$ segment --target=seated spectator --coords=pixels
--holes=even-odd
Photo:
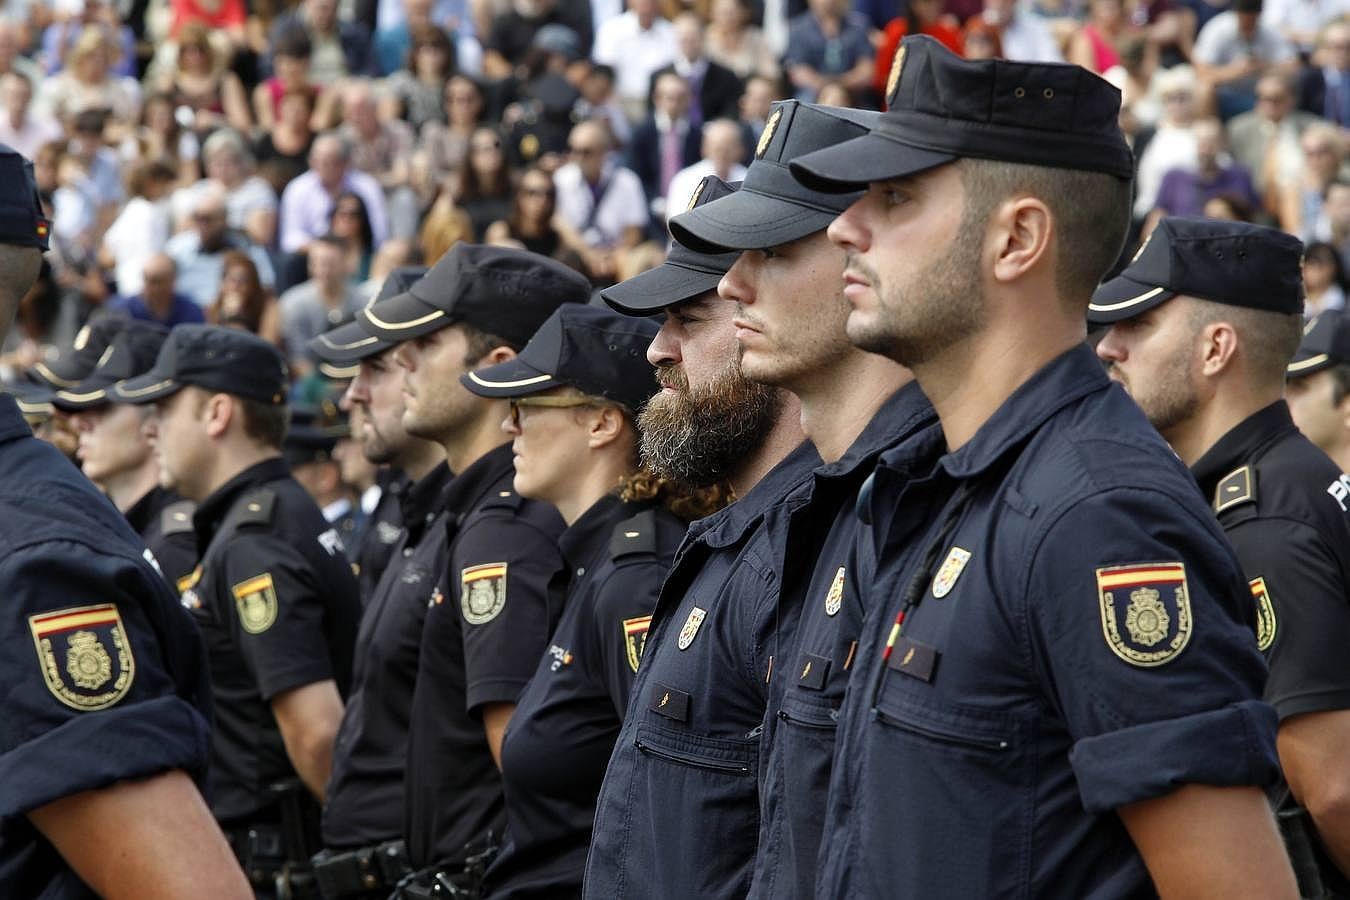
[[[227,199],[227,222],[229,228],[243,232],[255,245],[269,247],[275,238],[277,219],[277,196],[270,184],[255,172],[255,161],[240,133],[222,128],[207,139],[202,152],[206,178],[174,196],[175,221],[186,222],[199,192],[214,183],[223,188]]]
[[[236,52],[248,46],[247,22],[249,10],[246,0],[169,0],[168,5],[170,14],[169,37],[171,41],[180,42],[191,26],[199,26],[215,39],[217,52],[224,57],[223,64],[228,66]]]
[[[53,116],[34,112],[32,108],[33,85],[29,77],[14,69],[0,76],[0,104],[4,105],[0,113],[0,142],[12,147],[30,160],[43,144],[59,139],[63,133],[61,125]]]
[[[310,90],[303,88],[288,89],[281,99],[279,120],[257,141],[255,152],[259,173],[279,196],[288,184],[308,170],[308,162],[315,138],[315,133],[311,125],[314,113],[314,95]]]
[[[1158,192],[1165,174],[1174,169],[1194,170],[1197,164],[1196,138],[1193,129],[1197,114],[1196,81],[1193,71],[1184,65],[1158,73],[1157,80],[1163,103],[1162,117],[1147,144],[1137,158],[1135,217],[1141,219],[1149,214],[1156,204]]]
[[[242,233],[228,229],[226,200],[223,189],[213,186],[200,192],[191,216],[192,227],[170,238],[165,250],[177,267],[176,289],[204,308],[219,294],[226,253],[233,250],[243,251],[252,260],[264,285],[270,287],[275,281],[272,265],[265,251],[251,242]]]
[[[516,193],[510,217],[491,224],[483,236],[483,242],[501,246],[513,246],[556,259],[580,270],[581,258],[565,246],[558,231],[553,224],[556,207],[556,189],[551,176],[541,168],[535,167],[527,170],[522,176]]]
[[[700,159],[701,134],[689,119],[690,92],[685,80],[673,72],[667,72],[658,78],[654,95],[654,113],[636,127],[626,150],[627,165],[638,177],[647,198],[652,221],[659,226],[665,222],[665,204],[671,181],[677,173]]]
[[[747,170],[741,163],[746,151],[740,126],[734,121],[727,119],[718,119],[707,123],[702,127],[701,144],[701,159],[677,173],[670,181],[665,204],[665,218],[685,211],[695,189],[704,177],[711,174],[728,183],[743,181]]]
[[[1319,116],[1341,127],[1350,127],[1350,22],[1336,21],[1325,26],[1320,32],[1311,65],[1300,72],[1298,88],[1298,106],[1300,110]]]
[[[344,260],[345,249],[342,240],[330,235],[325,235],[312,242],[308,257],[309,279],[287,290],[278,300],[285,351],[291,362],[293,374],[301,378],[313,368],[315,361],[307,346],[312,339],[355,316],[363,307],[361,295],[350,279]]]
[[[470,0],[375,0],[356,6],[357,17],[366,22],[374,36],[373,42],[378,67],[383,65],[382,59],[387,59],[396,68],[403,64],[412,31],[423,25],[439,27],[451,37],[460,69],[476,75],[482,72],[482,49],[479,38],[487,32],[479,29],[479,20],[489,9],[504,5],[496,0],[492,4]],[[362,12],[374,6],[373,20]],[[386,49],[380,49],[383,41]],[[382,58],[382,52],[390,55]]]
[[[429,203],[446,176],[461,169],[468,154],[470,138],[479,126],[484,106],[482,90],[473,79],[463,74],[454,76],[444,84],[443,101],[445,122],[429,121],[423,126],[414,155],[412,176],[415,188],[425,204]]]
[[[103,236],[98,262],[106,269],[112,269],[117,293],[125,298],[141,293],[144,267],[149,259],[162,251],[170,236],[170,218],[164,202],[174,183],[176,172],[170,164],[161,160],[138,161],[127,168],[126,189],[129,199]]]
[[[1196,152],[1196,164],[1194,168],[1179,168],[1169,171],[1162,180],[1155,205],[1155,215],[1201,216],[1208,199],[1222,195],[1235,196],[1254,209],[1258,205],[1258,199],[1252,183],[1251,174],[1224,153],[1224,136],[1222,126],[1217,119],[1203,119],[1192,126]]]
[[[1240,198],[1225,193],[1211,198],[1206,202],[1203,213],[1204,217],[1227,221],[1254,222],[1255,216],[1255,209]]]
[[[676,42],[675,61],[653,73],[650,93],[654,95],[657,79],[668,72],[682,77],[689,88],[690,103],[688,116],[692,126],[697,131],[705,121],[733,116],[742,87],[739,77],[729,69],[711,60],[705,52],[705,36],[703,24],[694,13],[683,13],[672,21]]]
[[[54,75],[64,71],[73,63],[74,50],[90,30],[100,31],[104,36],[111,70],[114,75],[133,78],[137,75],[135,36],[133,30],[122,23],[115,7],[109,0],[84,0],[73,15],[59,17],[57,21],[43,29],[41,40],[41,54],[46,74]]]
[[[310,243],[327,232],[328,224],[335,201],[342,192],[352,191],[362,197],[370,217],[376,248],[388,234],[386,214],[382,190],[374,178],[351,167],[352,148],[346,140],[335,134],[324,134],[315,139],[309,158],[310,169],[288,184],[280,201],[280,245],[283,252],[291,254],[303,253]]]
[[[121,161],[116,151],[104,143],[106,115],[99,111],[89,110],[75,116],[70,131],[70,138],[67,148],[70,155],[80,162],[86,174],[90,195],[98,210],[100,231],[114,216],[124,198]]]
[[[223,255],[223,270],[218,294],[205,311],[208,323],[237,327],[256,334],[274,344],[281,345],[281,325],[277,302],[262,284],[254,260],[246,253],[232,249]]]
[[[1277,217],[1280,228],[1298,236],[1306,243],[1329,238],[1330,230],[1323,208],[1327,191],[1338,176],[1348,153],[1342,129],[1328,122],[1315,122],[1304,131],[1300,139],[1301,154],[1303,162],[1299,177],[1292,181],[1273,180],[1267,187],[1268,207]]]
[[[982,16],[985,23],[997,30],[1002,57],[1012,60],[1034,62],[1063,62],[1063,54],[1052,33],[1041,18],[1019,9],[1016,0],[984,0]]]
[[[459,179],[456,203],[470,218],[473,235],[482,234],[491,223],[506,216],[509,212],[513,190],[510,173],[501,144],[501,138],[494,129],[481,127],[472,134],[469,156]]]
[[[385,118],[400,118],[408,123],[414,132],[420,132],[428,122],[446,122],[443,101],[448,79],[456,73],[456,59],[453,46],[445,32],[434,25],[419,25],[412,28],[403,65],[385,79],[384,88],[388,105]],[[428,0],[415,0],[425,5]]]
[[[592,58],[595,62],[610,66],[616,74],[616,92],[629,120],[638,121],[645,117],[651,77],[657,71],[673,62],[677,51],[674,30],[670,22],[658,15],[658,0],[628,0],[627,11],[604,22],[598,29]]]
[[[178,41],[173,69],[163,77],[160,89],[171,96],[175,111],[185,108],[193,113],[191,127],[200,138],[225,125],[246,133],[253,127],[247,96],[240,78],[228,68],[228,60],[213,47],[206,26],[193,21],[182,28]]]
[[[1003,58],[1000,29],[982,16],[977,15],[967,21],[962,32],[962,37],[965,58],[974,60]]]
[[[458,242],[474,242],[475,235],[469,215],[455,203],[453,192],[447,184],[435,196],[424,219],[419,233],[418,244],[423,260],[434,262]]]
[[[411,158],[415,137],[408,124],[398,119],[382,120],[378,117],[376,100],[370,84],[363,80],[353,80],[342,92],[343,125],[339,131],[352,149],[351,164],[353,168],[374,178],[383,192],[392,234],[405,239],[415,232],[419,213],[418,204],[409,186]]]
[[[583,259],[586,273],[597,283],[610,283],[617,272],[616,252],[636,246],[641,241],[650,217],[640,180],[632,171],[622,167],[611,156],[612,146],[609,133],[600,122],[582,122],[574,128],[569,138],[570,161],[554,174],[558,208],[556,224],[565,244]]]
[[[601,64],[593,64],[579,86],[580,98],[575,105],[573,111],[577,121],[590,119],[600,121],[607,125],[616,144],[621,147],[626,146],[631,139],[632,127],[617,96],[615,88],[615,73],[611,67]]]
[[[340,241],[344,249],[343,267],[350,273],[350,279],[357,283],[364,282],[369,276],[374,253],[373,244],[373,235],[366,207],[359,195],[345,191],[337,198],[330,221],[330,235]]]
[[[157,322],[171,328],[180,324],[192,324],[205,322],[203,308],[186,296],[175,291],[176,268],[172,259],[162,252],[149,255],[143,266],[142,288],[138,293],[114,298],[105,305],[110,312],[124,315],[137,320]]]
[[[1220,13],[1204,25],[1197,36],[1193,54],[1196,70],[1206,88],[1213,96],[1217,113],[1225,121],[1250,110],[1255,106],[1258,80],[1267,73],[1292,71],[1299,65],[1296,48],[1275,30],[1261,23],[1262,0],[1232,0],[1230,8]]]
[[[523,86],[519,100],[508,108],[503,118],[512,122],[503,136],[503,144],[509,166],[514,170],[538,164],[556,168],[566,150],[566,142],[571,129],[583,117],[578,110],[583,98],[565,74],[550,66]],[[539,38],[545,38],[547,29],[540,29]],[[589,67],[588,63],[582,59],[578,65]],[[550,54],[550,59],[559,60],[561,56]]]
[[[576,34],[583,55],[590,55],[593,35],[591,8],[589,0],[511,0],[509,8],[494,17],[491,22],[487,39],[484,43],[483,74],[488,79],[499,80],[511,77],[533,43],[538,30],[549,23],[567,26]]]
[[[309,72],[313,49],[308,33],[304,29],[293,28],[280,34],[272,43],[272,76],[255,87],[252,96],[254,115],[264,139],[281,117],[283,97],[288,93],[303,92],[309,95],[311,113],[314,112],[314,101],[321,91],[320,84],[310,78]]]
[[[282,35],[300,30],[307,34],[311,45],[308,75],[309,80],[317,84],[331,85],[348,76],[377,75],[371,49],[369,32],[363,23],[338,19],[338,0],[301,0],[299,5],[276,20],[271,27],[271,42],[274,47],[279,44]]]
[[[1069,44],[1068,61],[1103,75],[1121,64],[1120,47],[1123,40],[1127,35],[1138,31],[1127,17],[1125,0],[1090,0],[1088,7],[1089,18],[1074,34]]]
[[[963,54],[963,38],[959,22],[954,16],[944,12],[942,0],[909,0],[907,12],[893,19],[885,26],[881,41],[877,48],[872,86],[876,94],[884,99],[890,71],[896,51],[903,37],[913,34],[925,34],[935,38],[954,53]]]
[[[849,11],[849,0],[808,0],[808,10],[791,20],[787,50],[784,56],[783,65],[797,97],[807,101],[814,101],[820,88],[826,81],[838,80],[851,92],[862,92],[869,89],[873,77],[874,54],[864,19]]]
[[[68,64],[59,74],[44,80],[38,100],[43,110],[62,120],[87,110],[107,110],[116,122],[126,125],[136,122],[139,117],[141,94],[139,85],[134,78],[116,74],[112,68],[117,49],[103,28],[89,26],[82,32],[68,56]]]
[[[1271,177],[1287,183],[1297,179],[1302,162],[1299,141],[1304,130],[1319,119],[1315,116],[1296,109],[1291,77],[1281,73],[1268,73],[1257,81],[1255,109],[1237,116],[1228,123],[1228,144],[1235,159],[1252,172],[1259,193],[1266,194]]]
[[[1350,6],[1343,0],[1266,0],[1261,13],[1261,23],[1295,46],[1300,54],[1307,56],[1313,52],[1318,41],[1319,34],[1324,27],[1350,13]]]
[[[172,97],[164,93],[155,93],[146,98],[139,123],[132,133],[122,142],[122,156],[127,159],[154,158],[166,160],[174,166],[176,173],[176,185],[181,188],[190,185],[199,178],[200,145],[195,133],[178,121]]]
[[[21,18],[0,17],[0,75],[16,73],[27,78],[30,86],[36,84],[44,74],[41,68],[31,59],[22,54],[23,46],[27,41],[26,29]]]
[[[1328,187],[1324,204],[1324,212],[1327,223],[1327,233],[1326,241],[1335,248],[1343,267],[1350,271],[1350,181],[1338,179]]]
[[[1345,309],[1346,291],[1350,289],[1350,281],[1347,277],[1347,269],[1333,245],[1323,242],[1312,242],[1305,247],[1302,269],[1305,298],[1304,316],[1308,319],[1325,311]]]
[[[1105,73],[1104,77],[1122,91],[1120,125],[1127,139],[1132,142],[1141,130],[1154,128],[1161,114],[1161,103],[1153,86],[1153,77],[1158,69],[1158,50],[1144,35],[1134,34],[1123,38],[1120,47],[1120,66]]]
[[[710,7],[710,21],[705,33],[705,47],[708,58],[729,69],[744,81],[754,74],[777,80],[781,73],[776,58],[764,38],[761,30],[750,22],[750,12],[746,0],[712,0]]]

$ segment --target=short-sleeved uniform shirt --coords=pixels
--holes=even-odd
[[[837,717],[854,660],[863,614],[856,583],[859,566],[852,552],[861,522],[854,513],[860,487],[871,473],[881,452],[921,429],[938,427],[935,413],[917,383],[910,382],[886,401],[846,453],[837,461],[821,466],[780,512],[789,515],[784,544],[776,549],[784,556],[780,617],[798,620],[793,642],[784,648],[776,676],[769,684],[769,701],[761,744],[764,763],[759,844],[750,896],[766,898],[809,897],[813,894],[815,870],[833,755]]]
[[[1270,669],[1265,695],[1282,720],[1300,714],[1350,708],[1350,615],[1350,481],[1334,462],[1297,430],[1283,399],[1256,413],[1227,433],[1191,467],[1204,495],[1211,498],[1219,520],[1240,561],[1250,589],[1258,646],[1266,654]]]
[[[661,585],[685,531],[684,523],[666,510],[647,504],[623,504],[613,495],[602,498],[565,531],[559,543],[566,565],[553,586],[565,596],[562,618],[510,720],[501,754],[508,829],[502,849],[486,876],[484,895],[494,900],[579,897],[595,811],[596,797],[628,703],[629,692],[643,652],[647,630]]]
[[[369,602],[384,571],[404,537],[402,496],[413,487],[407,476],[401,472],[396,472],[382,479],[382,488],[379,500],[371,513],[356,553],[356,567],[363,605]]]
[[[563,566],[557,543],[565,523],[553,506],[521,498],[511,487],[514,475],[510,445],[506,443],[483,456],[455,476],[446,495],[448,546],[447,578],[428,598],[413,696],[405,791],[409,861],[417,869],[439,864],[454,869],[470,854],[500,840],[505,818],[500,777],[486,739],[480,712],[486,704],[515,703],[533,673],[562,611],[550,599],[548,582]]]
[[[626,716],[601,788],[584,888],[586,897],[742,898],[749,887],[759,828],[759,739],[768,699],[768,687],[784,624],[778,615],[782,535],[774,528],[782,519],[768,515],[805,481],[821,461],[813,446],[804,442],[761,479],[745,496],[716,514],[692,523],[660,594]]]
[[[452,478],[443,462],[401,495],[402,519],[408,523],[372,596],[366,601],[357,637],[352,686],[335,743],[333,767],[322,822],[324,845],[330,849],[358,849],[401,837],[404,820],[404,773],[414,683],[426,610],[433,593],[443,580],[446,562],[444,495]]]
[[[279,456],[246,468],[203,501],[193,517],[200,546],[205,548],[197,573],[186,581],[181,597],[202,630],[210,663],[216,717],[211,766],[212,812],[226,827],[277,821],[275,801],[267,795],[268,786],[296,776],[271,709],[271,700],[289,690],[331,679],[345,697],[350,682],[354,639],[360,611],[356,582],[337,534]]]
[[[1013,393],[965,445],[947,454],[940,436],[925,431],[883,455],[874,477],[870,513],[886,512],[888,528],[877,532],[877,572],[840,723],[818,867],[817,897],[874,896],[945,898],[1029,896],[1066,898],[1148,896],[1154,891],[1143,863],[1115,809],[1164,795],[1187,783],[1266,786],[1278,776],[1272,710],[1260,700],[1266,672],[1253,635],[1250,597],[1231,550],[1187,471],[1121,388],[1109,382],[1090,348],[1082,344],[1053,360]],[[915,599],[897,636],[894,624],[907,599]]]
[[[122,515],[50,445],[34,439],[11,397],[0,397],[0,601],[6,612],[0,619],[0,671],[3,675],[4,709],[0,724],[0,897],[72,900],[95,896],[26,818],[26,814],[63,797],[179,768],[202,782],[209,755],[210,691],[202,641],[191,620],[145,555],[145,549]]]
[[[169,585],[176,587],[178,581],[192,572],[198,559],[196,538],[193,528],[194,504],[163,488],[155,487],[129,508],[125,514],[128,521],[154,556],[162,573]]]

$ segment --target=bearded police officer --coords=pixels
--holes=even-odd
[[[426,606],[411,705],[405,790],[407,855],[420,876],[402,889],[407,896],[443,896],[445,890],[475,889],[504,824],[499,766],[502,738],[520,692],[532,675],[561,611],[549,602],[548,582],[563,565],[557,544],[564,525],[555,508],[520,497],[513,488],[512,452],[501,426],[507,412],[505,401],[474,397],[457,380],[470,370],[511,360],[557,307],[587,301],[590,286],[583,276],[545,257],[517,250],[460,243],[450,250],[408,291],[363,309],[356,320],[374,337],[398,343],[393,358],[402,371],[403,423],[409,434],[441,443],[454,478],[441,499],[447,543],[445,568],[421,586]]]
[[[1323,896],[1323,885],[1343,894],[1349,886],[1340,872],[1350,870],[1350,818],[1337,799],[1350,790],[1350,664],[1343,650],[1350,642],[1350,505],[1345,501],[1348,480],[1339,467],[1297,430],[1282,396],[1286,370],[1303,334],[1302,243],[1285,233],[1249,224],[1165,217],[1132,263],[1115,279],[1098,288],[1089,310],[1092,323],[1111,327],[1098,346],[1098,354],[1192,471],[1237,553],[1250,587],[1258,646],[1267,656],[1271,673],[1264,694],[1280,716],[1278,752],[1291,795],[1281,797],[1281,822],[1294,861],[1319,848],[1303,831],[1299,805],[1307,810],[1334,864],[1299,869],[1302,896]]]
[[[192,522],[195,505],[159,485],[159,468],[144,425],[148,409],[112,401],[107,392],[116,382],[145,373],[152,367],[168,331],[155,323],[129,322],[112,341],[94,370],[83,381],[54,393],[52,403],[69,416],[77,438],[77,457],[84,472],[125,515],[155,558],[168,583],[173,586],[192,571],[199,557]]]
[[[1330,310],[1318,315],[1308,326],[1294,358],[1288,365],[1286,391],[1291,414],[1300,431],[1329,456],[1343,473],[1350,468],[1350,389],[1350,320],[1342,310]],[[1336,491],[1341,500],[1350,500],[1350,487],[1345,491]]]
[[[868,189],[828,230],[849,253],[844,278],[850,339],[910,367],[940,416],[941,434],[924,433],[882,455],[868,505],[880,559],[843,709],[816,881],[818,896],[986,897],[1180,896],[1293,897],[1295,884],[1261,788],[1277,778],[1272,711],[1260,699],[1266,669],[1250,630],[1250,599],[1236,561],[1186,469],[1124,394],[1110,383],[1084,339],[1086,306],[1100,277],[1115,260],[1128,223],[1132,159],[1118,127],[1119,92],[1078,66],[961,60],[928,36],[902,40],[893,65],[888,111],[868,136],[793,160],[793,174],[819,189]]]
[[[249,897],[248,886],[194,783],[206,773],[210,689],[200,637],[121,514],[49,446],[34,439],[12,399],[0,396],[0,595],[7,609],[0,619],[0,660],[6,697],[0,735],[0,894],[6,897],[93,898]],[[49,222],[42,216],[30,165],[18,153],[0,144],[0,332],[6,331],[20,300],[36,279],[48,238]]]
[[[220,326],[182,325],[173,330],[149,373],[115,384],[112,397],[120,402],[156,404],[149,426],[161,469],[161,483],[198,503],[193,525],[204,556],[183,585],[182,598],[205,634],[217,713],[212,752],[212,807],[260,894],[302,890],[309,882],[303,867],[317,848],[317,800],[323,797],[331,766],[333,744],[350,675],[353,640],[360,607],[356,584],[339,537],[301,486],[292,479],[279,452],[286,423],[286,365],[275,347],[252,334]]]

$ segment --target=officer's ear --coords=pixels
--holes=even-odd
[[[1201,347],[1202,374],[1208,377],[1215,377],[1231,367],[1237,355],[1239,344],[1239,336],[1237,330],[1231,323],[1221,320],[1208,323],[1202,328],[1198,337]]]
[[[613,444],[624,436],[626,416],[618,406],[599,406],[594,415],[588,416],[587,429],[588,449],[599,449]]]
[[[1046,203],[1038,198],[1030,196],[1011,197],[998,206],[990,217],[987,236],[993,242],[994,262],[992,273],[995,280],[1006,284],[1023,278],[1039,270],[1047,272],[1053,279],[1053,272],[1046,267],[1052,264],[1051,241],[1056,238],[1057,226]]]
[[[236,407],[237,400],[226,393],[214,393],[209,396],[204,404],[203,417],[208,436],[217,439],[223,437],[228,430],[232,422],[239,418],[239,411]]]

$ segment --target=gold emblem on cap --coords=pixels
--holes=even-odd
[[[687,204],[686,210],[690,210],[694,209],[705,188],[707,181],[707,176],[698,183]]]
[[[887,106],[892,105],[899,82],[905,56],[906,49],[902,42],[897,48],[894,55],[887,81],[886,90]]]
[[[776,130],[782,115],[782,108],[775,109],[767,121],[764,129],[758,142],[755,155],[756,158],[762,158],[765,154]]]

